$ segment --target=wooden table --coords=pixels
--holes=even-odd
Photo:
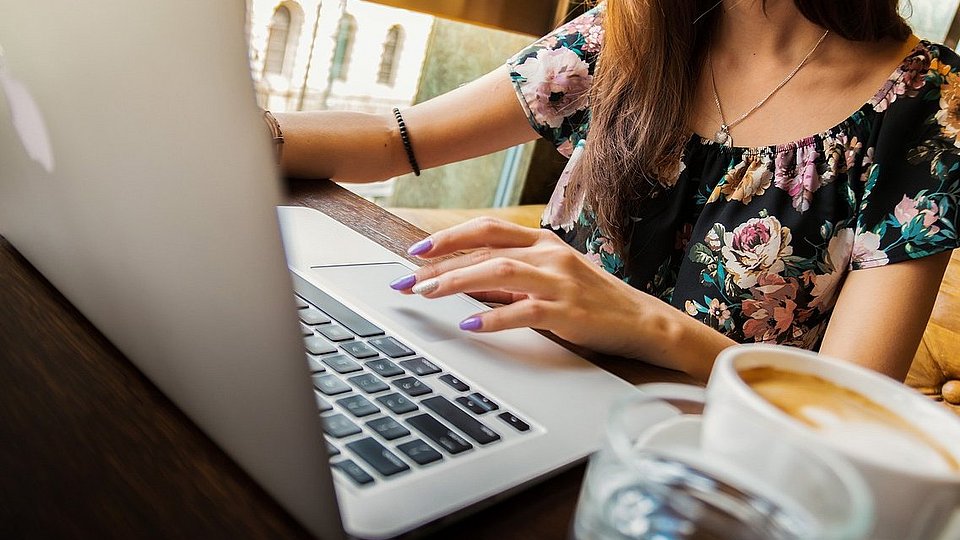
[[[306,538],[310,535],[159,391],[3,238],[0,236],[0,538]],[[566,535],[584,469],[579,466],[427,535],[433,538],[562,538]],[[289,202],[320,209],[399,254],[425,233],[329,182],[291,182]],[[605,368],[633,382],[673,381],[690,382],[684,375],[637,362],[613,358],[591,358]]]

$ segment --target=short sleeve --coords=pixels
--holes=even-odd
[[[960,73],[960,59],[952,50],[929,44],[928,70],[903,72],[900,81],[890,89],[891,94],[879,103],[886,108],[866,159],[851,266],[854,270],[874,267],[927,256],[958,248],[957,225],[960,203]]]
[[[518,96],[532,126],[540,135],[554,144],[560,152],[569,157],[577,143],[586,137],[589,116],[588,96],[601,46],[603,33],[601,24],[605,5],[600,4],[519,52],[506,62]]]

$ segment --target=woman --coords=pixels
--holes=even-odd
[[[291,175],[367,182],[488,153],[544,136],[570,159],[543,217],[543,231],[486,218],[437,232],[410,249],[428,261],[465,249],[470,253],[425,266],[392,287],[433,298],[465,291],[505,305],[460,322],[464,331],[487,332],[526,326],[550,330],[563,338],[598,351],[635,358],[707,378],[717,352],[737,342],[771,342],[816,349],[903,380],[922,334],[952,249],[957,247],[956,222],[960,199],[960,58],[945,47],[918,41],[897,12],[897,0],[710,0],[609,0],[519,53],[502,68],[450,93],[402,112],[402,119],[350,113],[277,114],[285,139],[282,164]]]

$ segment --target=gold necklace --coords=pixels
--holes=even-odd
[[[722,109],[715,79],[715,74],[712,59],[712,55],[708,54],[708,60],[711,76],[713,91],[715,102],[721,121],[720,129],[715,133],[714,140],[718,143],[729,147],[733,147],[732,137],[729,130],[736,126],[761,107],[777,92],[789,82],[806,64],[809,59],[819,47],[828,35],[830,31],[826,30],[813,47],[795,68],[768,94],[753,107],[732,122],[727,123]]]

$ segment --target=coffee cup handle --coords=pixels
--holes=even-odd
[[[673,383],[648,383],[635,386],[636,388],[646,395],[667,403],[679,410],[680,413],[698,415],[702,414],[706,399],[706,391],[703,387],[689,384]]]

